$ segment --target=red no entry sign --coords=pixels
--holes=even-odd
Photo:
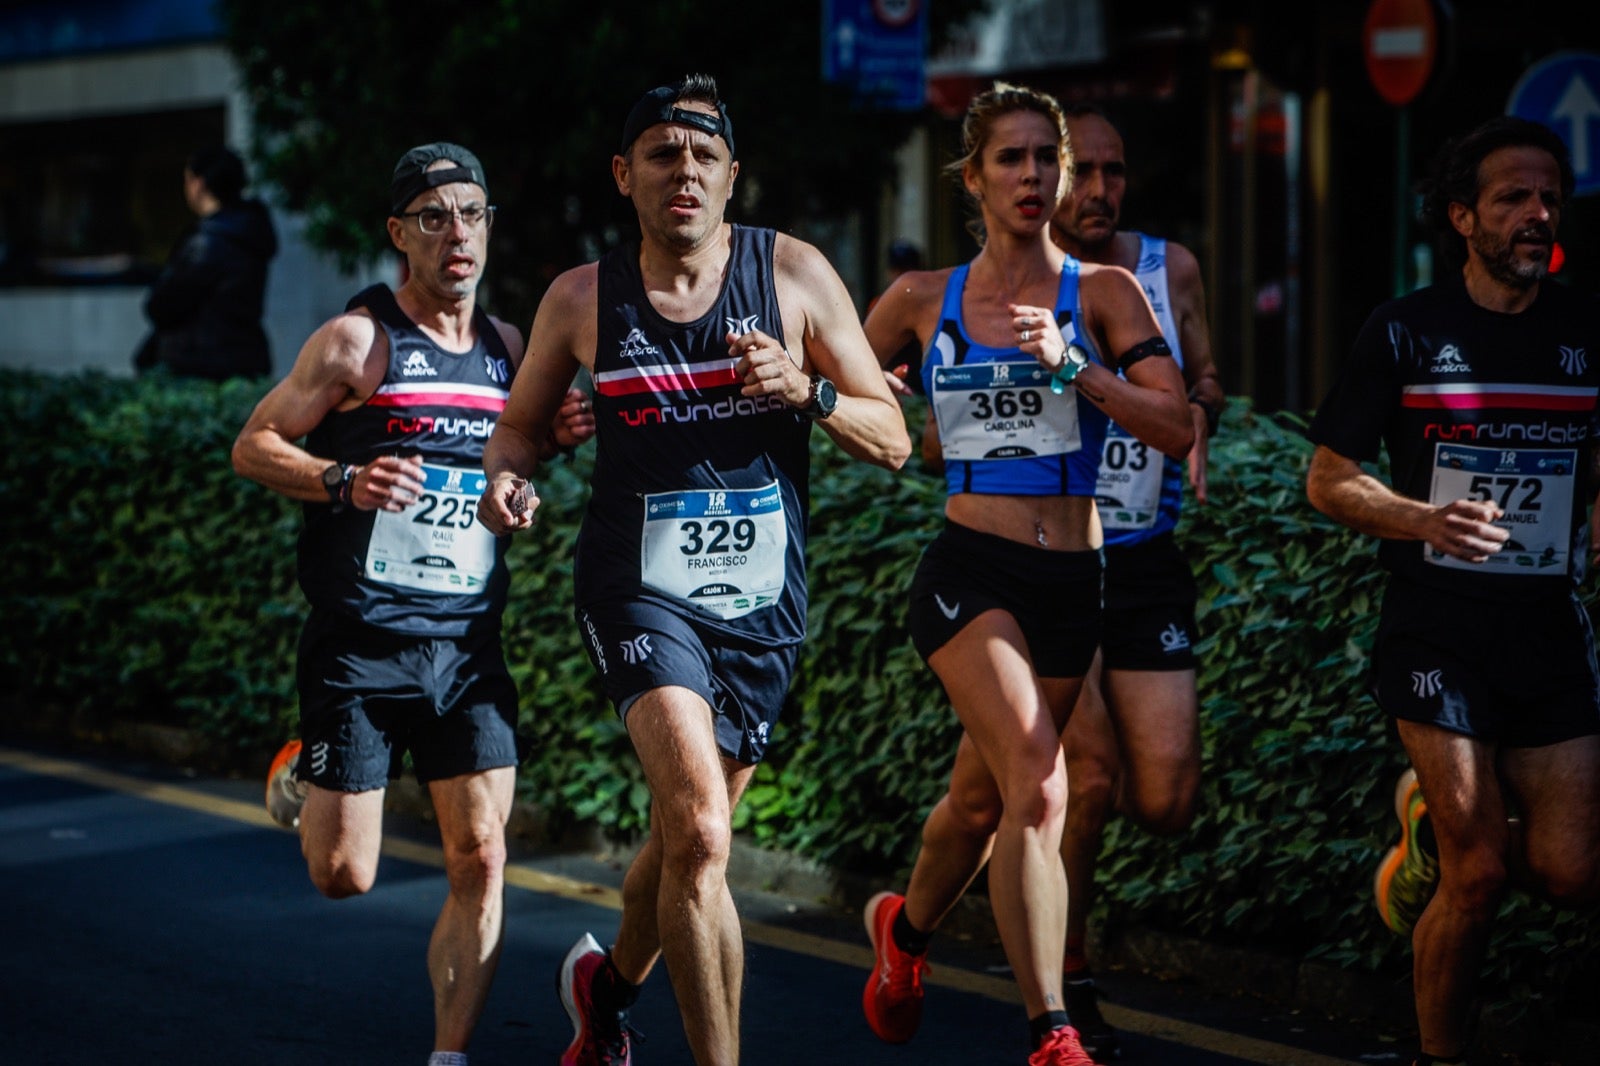
[[[1438,28],[1431,0],[1373,0],[1366,17],[1363,38],[1366,69],[1375,88],[1386,101],[1397,107],[1411,102],[1425,87],[1432,73],[1436,56]]]

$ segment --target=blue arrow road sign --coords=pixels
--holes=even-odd
[[[1514,87],[1507,108],[1508,113],[1546,125],[1559,135],[1568,147],[1576,180],[1575,195],[1583,195],[1600,191],[1600,53],[1565,52],[1553,55],[1531,66]]]

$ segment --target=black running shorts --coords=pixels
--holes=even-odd
[[[1195,620],[1196,587],[1192,572],[1170,533],[1138,544],[1105,548],[1105,609],[1101,647],[1105,669],[1151,672],[1179,672],[1196,668],[1193,646],[1199,637]]]
[[[746,765],[758,764],[765,754],[788,691],[799,653],[799,644],[773,645],[742,641],[698,625],[680,613],[650,600],[612,600],[578,609],[575,613],[585,647],[608,697],[624,722],[634,702],[651,689],[677,685],[696,693],[711,707],[717,746],[722,753]]]
[[[1575,594],[1523,602],[1494,602],[1458,596],[1392,577],[1384,599],[1373,655],[1374,694],[1383,710],[1394,718],[1431,724],[1504,747],[1538,747],[1600,732],[1600,676],[1589,617]]]
[[[458,638],[431,639],[393,633],[314,609],[302,630],[297,670],[303,750],[296,777],[333,791],[354,792],[381,788],[400,774],[404,754],[409,751],[417,780],[422,783],[517,764],[517,691],[504,663],[497,630]]]
[[[1016,542],[949,522],[923,553],[910,589],[909,628],[916,649],[925,661],[981,613],[996,609],[1011,613],[1023,631],[1037,676],[1044,678],[1073,678],[1085,676],[1101,634],[1102,559],[1100,551],[1055,551]]]

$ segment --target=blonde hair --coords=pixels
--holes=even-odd
[[[996,121],[1006,115],[1023,111],[1039,114],[1048,120],[1057,133],[1063,184],[1059,194],[1065,196],[1070,192],[1073,169],[1073,156],[1064,112],[1057,100],[1050,94],[1004,81],[995,81],[991,88],[977,94],[969,105],[961,124],[962,156],[946,165],[945,170],[969,198],[963,179],[968,167],[979,168],[982,152],[987,144]],[[968,229],[981,245],[984,241],[981,214],[968,222]]]

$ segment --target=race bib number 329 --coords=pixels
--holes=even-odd
[[[777,603],[784,587],[787,530],[781,493],[776,482],[759,489],[690,490],[646,495],[641,544],[641,575],[644,586],[720,619],[734,619]]]

